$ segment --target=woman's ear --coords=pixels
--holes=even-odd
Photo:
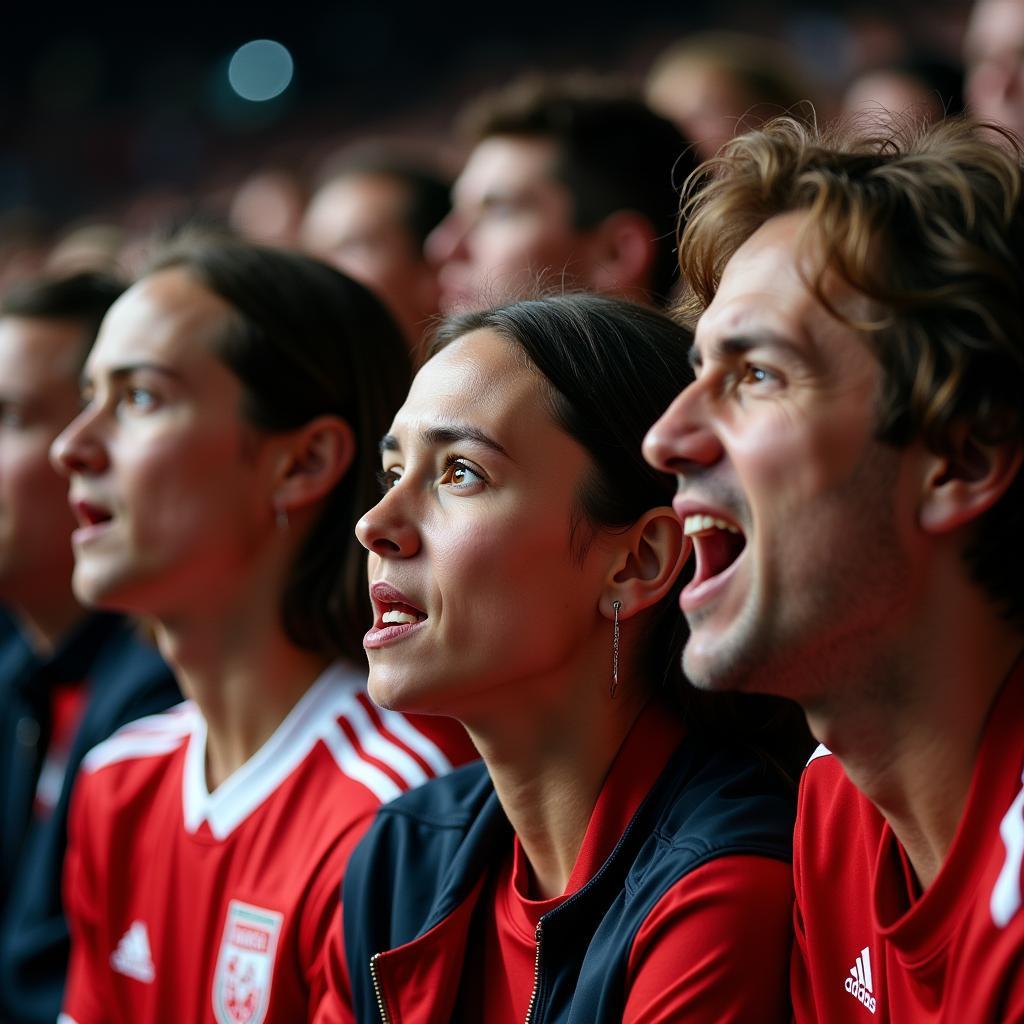
[[[616,554],[601,601],[601,612],[609,618],[613,618],[613,605],[616,600],[622,604],[618,615],[624,619],[658,603],[668,594],[687,561],[692,548],[691,541],[683,534],[683,525],[670,507],[658,507],[647,511],[627,532],[616,536]]]
[[[947,533],[976,519],[998,502],[1021,470],[1024,452],[1019,442],[984,443],[970,431],[970,425],[964,422],[952,429],[947,451],[942,455],[930,453],[925,475],[919,514],[920,525],[929,533]]]
[[[297,511],[322,499],[333,489],[351,466],[355,453],[355,441],[353,431],[346,421],[336,416],[323,414],[286,436],[286,443],[278,463],[274,493],[274,507],[281,513]]]

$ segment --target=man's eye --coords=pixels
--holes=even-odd
[[[25,423],[24,411],[16,406],[12,405],[0,405],[0,425],[5,427],[17,429],[22,427]]]
[[[776,380],[775,374],[761,366],[750,364],[745,368],[742,380],[743,383],[766,383]]]
[[[401,478],[401,472],[396,468],[390,468],[386,470],[378,470],[376,476],[382,493],[385,493],[393,488]]]

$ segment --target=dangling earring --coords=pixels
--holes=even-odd
[[[275,523],[278,530],[282,532],[287,532],[289,528],[289,521],[287,508],[282,505],[275,504]]]
[[[621,603],[618,599],[613,602],[613,611],[614,615],[613,626],[612,679],[609,691],[609,696],[612,700],[615,698],[618,686],[619,662],[620,629],[619,622],[619,612],[621,607]]]

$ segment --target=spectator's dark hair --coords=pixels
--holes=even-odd
[[[417,244],[421,249],[429,233],[444,219],[451,207],[450,191],[452,183],[425,161],[382,146],[367,145],[347,152],[332,159],[328,166],[328,171],[320,180],[318,188],[352,177],[375,177],[391,179],[402,188],[405,196],[402,212],[403,221]]]
[[[849,324],[863,332],[883,368],[876,432],[880,439],[898,447],[922,437],[934,452],[952,452],[958,424],[966,424],[981,443],[1024,442],[1024,353],[1024,211],[1020,145],[1005,130],[950,118],[927,127],[899,118],[874,137],[865,136],[856,120],[822,132],[789,118],[781,118],[732,141],[691,180],[679,256],[687,292],[679,312],[692,323],[712,300],[730,256],[767,220],[790,211],[806,211],[801,243],[809,260],[808,283],[820,301],[840,319],[827,294],[826,275],[831,273],[873,301],[875,312],[869,322]],[[1009,618],[1024,627],[1024,548],[1018,539],[1024,517],[1024,472],[1019,472],[1003,497],[977,521],[965,553],[973,576]]]
[[[157,255],[147,273],[180,267],[233,308],[235,314],[213,346],[217,355],[240,378],[244,393],[242,414],[257,428],[272,432],[292,430],[323,414],[338,415],[352,427],[357,445],[353,462],[327,499],[294,562],[283,598],[282,619],[291,640],[301,647],[330,656],[345,655],[357,661],[363,657],[362,636],[372,617],[365,575],[365,552],[352,538],[358,517],[377,500],[377,444],[408,391],[411,373],[409,358],[401,333],[384,306],[367,289],[331,267],[301,255],[214,236],[189,236],[179,240]]]
[[[695,165],[691,145],[670,122],[652,112],[634,91],[607,80],[578,75],[548,77],[533,75],[477,100],[460,117],[461,132],[471,145],[494,135],[549,139],[556,144],[557,156],[553,174],[572,196],[574,225],[579,230],[591,229],[617,210],[633,210],[649,220],[656,245],[650,283],[651,299],[663,303],[668,300],[677,276],[674,232],[679,210],[679,187]]]
[[[40,277],[21,282],[10,289],[0,300],[0,316],[62,320],[81,324],[82,340],[80,363],[83,365],[99,329],[100,324],[108,309],[124,290],[124,283],[111,275],[95,271],[84,271],[68,275]]]

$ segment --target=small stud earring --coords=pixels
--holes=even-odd
[[[614,700],[618,686],[620,633],[619,614],[622,603],[618,600],[613,601],[613,612],[614,616],[613,625],[612,679],[609,691],[609,697]]]

